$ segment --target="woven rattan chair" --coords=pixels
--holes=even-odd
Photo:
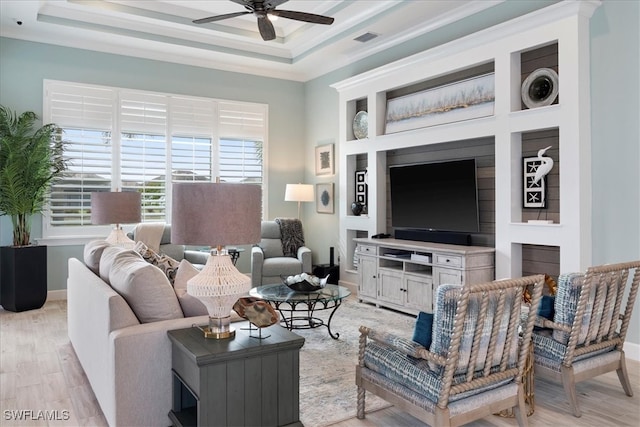
[[[356,384],[358,388],[357,417],[365,418],[365,391],[371,392],[426,423],[435,426],[452,426],[464,424],[512,407],[520,426],[527,426],[527,419],[522,378],[537,310],[544,283],[544,275],[472,285],[442,285],[437,288],[433,325],[433,341],[428,349],[412,341],[361,326],[359,360],[356,369]],[[528,314],[521,310],[523,293],[528,286],[531,291],[532,300]]]
[[[577,417],[582,416],[577,402],[576,383],[615,370],[627,396],[633,395],[627,372],[623,347],[637,293],[640,280],[640,261],[613,264],[589,268],[585,274],[574,273],[561,275],[558,280],[558,288],[554,305],[555,313],[552,321],[540,317],[537,323],[545,328],[533,333],[535,376],[549,378],[562,383],[573,413]],[[623,305],[623,301],[628,291],[628,297]]]

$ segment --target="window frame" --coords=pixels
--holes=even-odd
[[[142,97],[158,97],[166,101],[166,123],[163,124],[165,145],[165,184],[166,188],[165,215],[168,224],[171,220],[171,193],[173,154],[172,145],[174,138],[210,138],[211,144],[211,180],[220,175],[220,164],[219,149],[221,141],[228,140],[262,141],[261,178],[263,212],[266,216],[268,196],[268,129],[269,113],[268,104],[237,101],[131,89],[45,79],[43,86],[43,122],[48,123],[52,122],[63,128],[85,129],[111,133],[111,191],[116,191],[122,183],[121,134],[128,133],[144,134],[145,128],[138,131],[122,130],[122,94],[135,97],[138,93]],[[53,89],[68,87],[70,92],[77,94],[94,91],[113,95],[111,113],[110,128],[106,129],[91,126],[91,121],[101,122],[92,118],[87,121],[88,126],[83,125],[84,118],[63,119],[61,124],[56,122],[53,112],[53,101],[50,93]],[[48,204],[42,215],[42,239],[37,239],[38,243],[52,245],[81,244],[91,239],[103,237],[110,233],[112,226],[88,225],[52,225],[50,204]],[[213,115],[213,123],[207,123],[208,128],[204,130],[195,125],[193,132],[179,131],[186,128],[179,118],[172,116],[175,112],[174,105],[190,107],[190,101],[194,106],[205,105],[212,108]],[[228,111],[231,107],[238,116],[233,117],[231,122],[222,122],[230,117],[222,118],[222,111]],[[133,228],[134,224],[124,224],[124,229]],[[103,120],[101,126],[108,121]]]

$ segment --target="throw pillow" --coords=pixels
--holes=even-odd
[[[85,245],[84,250],[83,256],[85,265],[92,271],[97,275],[99,275],[99,270],[100,260],[102,256],[104,249],[111,246],[107,241],[103,240],[94,240],[89,242]]]
[[[141,241],[137,241],[134,247],[134,251],[140,254],[144,260],[157,267],[165,274],[171,284],[173,285],[175,280],[176,274],[179,264],[179,262],[172,258],[166,255],[157,253]]]
[[[174,290],[185,317],[190,317],[204,315],[208,315],[208,311],[202,302],[197,298],[192,296],[187,293],[187,281],[199,273],[200,271],[184,258],[180,263],[177,272],[174,283]]]
[[[555,312],[554,307],[555,300],[555,296],[547,295],[543,295],[538,309],[538,316],[543,317],[546,319],[553,321]],[[534,326],[534,331],[540,331],[546,329],[550,329],[539,326]]]
[[[432,334],[433,314],[431,313],[420,312],[416,320],[412,340],[420,344],[427,349],[430,347],[432,339]]]
[[[109,275],[112,288],[124,298],[141,323],[147,323],[184,317],[177,298],[172,287],[164,273],[154,266],[146,262],[135,251],[126,251],[115,256]]]
[[[543,295],[540,303],[538,311],[538,315],[543,317],[549,320],[553,321],[554,316],[555,312],[554,307],[555,300],[555,296],[547,295]]]

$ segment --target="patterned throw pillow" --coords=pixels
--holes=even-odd
[[[166,255],[157,253],[148,247],[141,241],[138,241],[134,247],[134,251],[140,254],[143,258],[145,260],[151,264],[157,266],[167,277],[170,283],[174,285],[176,275],[179,264],[179,262],[172,258]]]

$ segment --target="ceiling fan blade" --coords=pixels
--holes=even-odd
[[[203,24],[217,21],[240,16],[253,13],[254,12],[248,11],[242,11],[244,12],[239,12],[220,15],[199,19],[192,21],[193,23],[198,24]]]
[[[269,10],[268,13],[273,15],[285,18],[317,24],[321,24],[330,25],[334,22],[334,18],[321,15],[314,14],[296,11],[284,10]]]
[[[259,31],[264,41],[274,40],[276,36],[273,25],[265,13],[260,13],[262,14],[257,14],[258,22],[257,20]]]

